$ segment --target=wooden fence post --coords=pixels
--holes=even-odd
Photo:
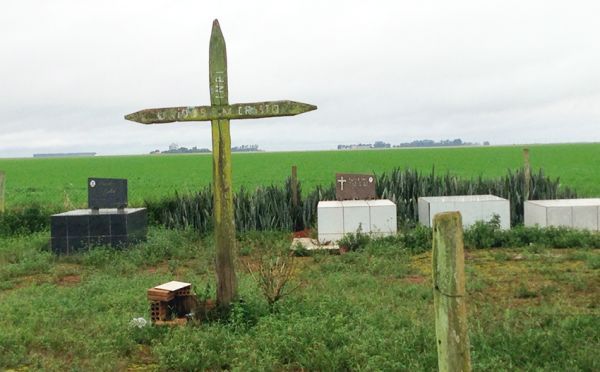
[[[0,171],[0,213],[4,213],[5,209],[5,173],[4,171]]]
[[[464,264],[464,249],[462,219],[459,212],[443,212],[435,215],[433,221],[433,249],[432,262],[437,349],[438,353],[438,365],[439,371],[471,371],[470,348],[467,329],[466,298]]]
[[[530,193],[531,175],[531,171],[529,153],[529,149],[524,147],[523,151],[524,165],[524,201],[530,200],[529,199]]]
[[[295,208],[298,204],[298,191],[297,170],[297,166],[293,164],[291,171],[291,182],[292,200],[292,204]]]

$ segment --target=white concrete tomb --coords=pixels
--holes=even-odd
[[[600,231],[600,198],[589,198],[587,199],[568,199],[546,200],[536,200],[526,201],[524,205],[524,222],[525,226],[533,226],[538,225],[541,227],[554,226],[558,227],[561,226],[596,231]]]
[[[320,201],[317,208],[318,216],[318,239],[320,243],[330,242],[335,242],[342,238],[345,234],[352,233],[356,233],[360,227],[361,233],[366,233],[376,236],[394,235],[397,231],[396,205],[389,200],[346,200],[344,201]]]
[[[477,221],[490,221],[494,215],[500,216],[500,227],[503,229],[510,229],[510,204],[508,200],[494,195],[462,195],[460,196],[442,196],[418,197],[418,208],[419,222],[424,225],[431,227],[434,215],[438,213],[452,211],[459,211],[462,217],[463,227],[468,227],[472,225]]]

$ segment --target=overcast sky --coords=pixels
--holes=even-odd
[[[478,143],[487,140],[495,144],[600,141],[600,1],[348,1],[303,0],[299,1],[165,1],[3,0],[0,10],[0,157],[30,156],[34,153],[92,151],[101,154],[136,154],[167,148],[171,142],[184,146],[211,147],[209,122],[163,124],[147,126],[123,120],[123,115],[145,108],[209,104],[208,51],[212,19],[218,18],[228,45],[229,103],[290,99],[317,105],[319,110],[294,117],[232,121],[232,145],[255,144],[266,150],[297,150],[330,149],[341,143],[368,143],[381,140],[394,144],[427,138],[434,140],[460,138]]]

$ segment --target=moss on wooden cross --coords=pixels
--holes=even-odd
[[[212,29],[209,52],[209,70],[211,106],[161,108],[143,110],[124,116],[129,120],[145,124],[169,123],[179,121],[211,121],[212,137],[215,239],[216,245],[217,302],[220,307],[227,307],[236,296],[237,288],[233,257],[235,250],[235,231],[232,182],[231,155],[230,119],[252,119],[257,118],[295,115],[314,110],[317,106],[291,101],[272,101],[229,105],[226,48],[225,41],[220,28],[218,20],[214,20]]]

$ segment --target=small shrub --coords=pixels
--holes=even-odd
[[[419,224],[414,228],[409,230],[401,235],[403,244],[411,253],[415,254],[422,253],[428,251],[432,249],[432,229],[428,227]]]
[[[511,256],[505,252],[501,251],[497,252],[494,252],[492,256],[493,256],[496,261],[509,261],[511,258]]]
[[[300,284],[292,286],[291,283],[294,273],[294,256],[286,251],[279,250],[279,252],[275,252],[263,254],[259,261],[257,269],[253,269],[250,265],[246,264],[248,270],[252,277],[259,287],[272,311],[277,302],[299,288]]]
[[[588,254],[585,260],[586,263],[589,268],[595,270],[600,269],[600,255],[598,254]]]
[[[517,289],[515,295],[516,298],[525,299],[538,297],[538,293],[534,291],[529,289],[525,284],[521,283]]]
[[[546,285],[540,289],[540,294],[545,297],[547,297],[559,291],[559,289],[557,286],[553,285]]]
[[[500,219],[498,215],[494,215],[488,222],[478,221],[473,225],[465,230],[464,235],[465,244],[470,248],[489,248],[502,246],[503,242],[502,231],[500,227]]]
[[[293,250],[293,252],[295,256],[300,257],[306,257],[310,256],[311,252],[306,248],[299,242],[298,242],[294,245]]]
[[[24,208],[8,210],[3,213],[0,213],[0,235],[8,236],[13,235],[25,235],[49,229],[50,216],[52,212],[35,204]]]
[[[239,255],[242,256],[249,256],[252,252],[252,248],[248,245],[242,245],[239,249]]]
[[[356,251],[364,249],[370,241],[371,239],[369,235],[362,232],[362,227],[360,226],[356,233],[351,233],[345,234],[338,242],[339,247],[344,247],[348,249],[348,251]]]
[[[242,298],[238,301],[234,302],[228,310],[227,325],[235,332],[242,332],[255,325],[258,319],[254,315],[250,306]]]

